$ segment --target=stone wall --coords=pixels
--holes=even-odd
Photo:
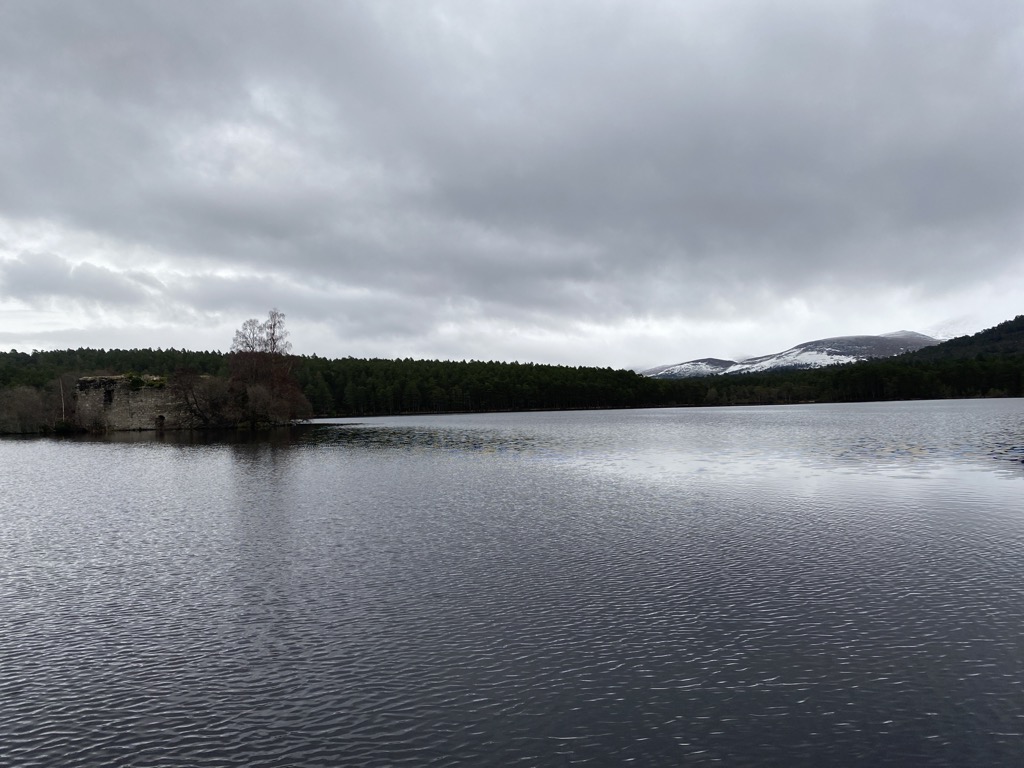
[[[81,426],[92,431],[154,430],[181,428],[179,404],[160,380],[154,377],[98,376],[79,379],[76,394],[76,419]]]

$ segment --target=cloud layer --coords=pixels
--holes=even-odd
[[[276,305],[287,313],[297,351],[317,354],[512,359],[638,367],[702,356],[767,353],[817,335],[929,328],[962,315],[981,326],[1024,311],[1024,155],[1024,8],[1017,2],[839,2],[714,0],[684,3],[622,2],[267,3],[11,2],[0,14],[0,314],[0,345],[227,347],[233,326]]]

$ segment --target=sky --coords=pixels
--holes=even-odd
[[[0,5],[0,349],[127,348],[229,349],[235,328],[275,307],[285,313],[295,353],[319,356],[498,360],[639,369],[704,357],[739,359],[830,336],[911,330],[948,336],[974,332],[1024,313],[1024,7],[1018,0],[647,0],[285,1],[9,0]]]

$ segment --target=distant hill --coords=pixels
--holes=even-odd
[[[926,335],[910,331],[900,331],[877,336],[867,335],[834,337],[805,342],[779,353],[736,361],[713,358],[706,358],[652,368],[641,372],[645,376],[662,379],[675,379],[705,377],[711,375],[809,369],[832,365],[894,356],[939,344],[938,340]]]
[[[704,358],[676,364],[659,366],[640,372],[643,376],[666,379],[695,378],[722,374],[737,365],[737,361],[712,358]]]
[[[931,361],[936,360],[974,358],[980,355],[991,356],[1000,356],[1024,354],[1024,315],[1019,315],[1013,319],[1003,322],[993,327],[968,336],[962,336],[913,352],[912,359]]]

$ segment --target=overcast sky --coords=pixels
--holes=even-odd
[[[285,313],[296,353],[328,356],[511,360],[638,368],[708,356],[741,358],[826,336],[896,331],[974,332],[1024,312],[1024,4],[1017,0],[798,0],[355,2],[156,2],[7,0],[0,5],[0,348],[25,350],[86,346],[228,349],[235,327],[276,307]]]

